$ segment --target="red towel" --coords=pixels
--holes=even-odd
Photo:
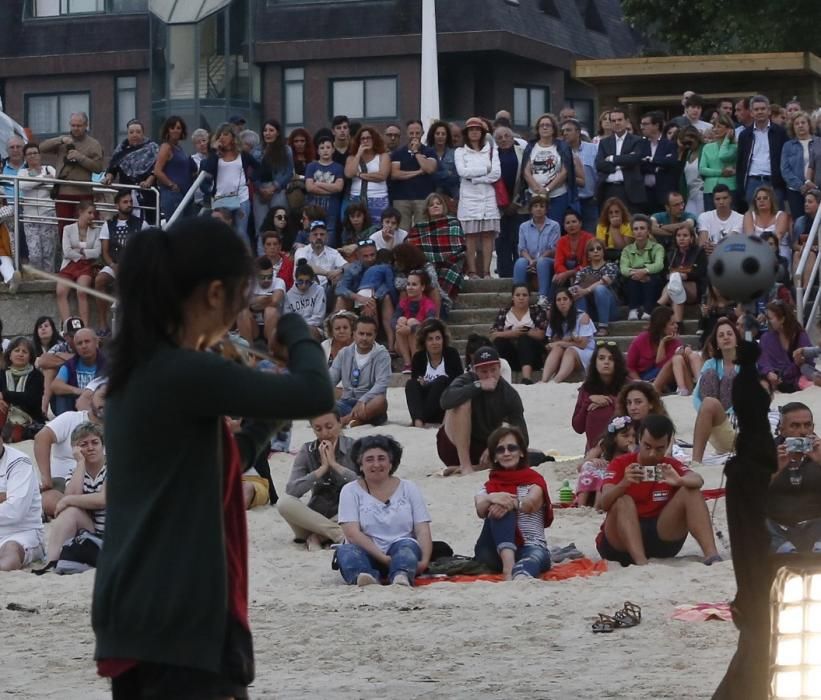
[[[585,558],[572,560],[558,564],[540,576],[543,581],[560,581],[576,577],[585,577],[598,575],[605,572],[608,568],[606,561],[602,560],[595,561]],[[484,574],[482,575],[461,575],[444,577],[424,578],[416,577],[414,585],[418,586],[441,582],[466,583],[480,581],[499,582],[504,580],[502,574]]]

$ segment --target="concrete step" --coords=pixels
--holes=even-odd
[[[512,278],[492,278],[481,280],[465,280],[462,285],[461,290],[462,293],[484,292],[504,292],[510,294],[512,286]]]
[[[456,325],[475,324],[484,327],[488,327],[492,325],[495,320],[498,313],[498,308],[459,308],[451,310],[447,320],[449,326]]]
[[[511,296],[509,290],[505,292],[482,292],[460,293],[455,304],[455,309],[474,308],[492,308],[497,309],[510,303]],[[534,304],[538,297],[533,297]]]

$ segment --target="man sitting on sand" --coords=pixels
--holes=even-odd
[[[674,434],[674,426],[669,417],[651,414],[642,423],[638,438],[639,452],[621,455],[610,463],[602,487],[601,507],[607,515],[595,543],[603,559],[620,562],[624,567],[631,564],[646,565],[649,558],[673,558],[680,552],[689,532],[697,540],[704,554],[703,564],[709,565],[721,560],[716,547],[708,510],[700,490],[704,479],[676,460],[666,455]]]
[[[491,467],[486,448],[490,434],[505,423],[521,430],[527,444],[528,436],[521,398],[515,389],[501,377],[501,368],[499,355],[495,348],[486,345],[474,352],[471,370],[456,378],[442,394],[440,405],[445,411],[444,422],[437,434],[437,452],[445,467],[444,476],[458,472],[464,474]]]
[[[775,554],[810,553],[821,553],[821,442],[815,434],[813,414],[807,405],[799,402],[791,402],[781,407],[781,419],[777,441],[778,470],[772,477],[768,491],[767,522],[771,537],[771,549]]]
[[[20,451],[4,445],[0,437],[0,571],[10,571],[20,569],[43,557],[43,538],[42,508],[36,473],[28,456]]]
[[[387,420],[387,390],[391,374],[391,360],[387,349],[376,342],[377,326],[375,319],[367,316],[360,316],[354,324],[354,342],[337,353],[329,372],[333,386],[342,381],[342,393],[337,402],[337,409],[342,418],[342,424],[348,426],[367,424],[380,425]]]

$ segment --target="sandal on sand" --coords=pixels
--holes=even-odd
[[[612,633],[616,627],[619,626],[616,619],[608,615],[599,612],[599,619],[591,625],[591,630],[595,633]]]
[[[636,626],[641,622],[641,607],[628,601],[625,601],[623,609],[616,611],[614,615],[618,626],[624,628]]]

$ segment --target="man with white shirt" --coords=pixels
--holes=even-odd
[[[641,212],[646,201],[646,191],[641,166],[644,155],[644,148],[641,137],[627,132],[627,116],[624,108],[615,108],[610,111],[610,120],[614,133],[602,139],[599,144],[595,162],[599,177],[598,186],[598,194],[599,208],[609,197],[619,197],[632,213]]]
[[[664,137],[662,133],[665,122],[663,112],[653,111],[643,115],[640,122],[641,133],[644,137],[644,153],[642,168],[647,195],[647,212],[651,214],[664,208],[669,193],[674,190],[678,190],[680,173],[677,145]]]
[[[732,234],[738,234],[742,232],[743,216],[732,209],[732,194],[728,186],[724,184],[717,184],[713,192],[713,200],[715,209],[704,212],[698,216],[697,226],[700,244],[708,256],[712,253],[716,245],[725,237]]]
[[[327,229],[323,221],[312,221],[310,224],[309,245],[301,248],[294,254],[294,262],[295,266],[302,260],[306,260],[317,276],[319,284],[324,288],[333,287],[341,279],[346,261],[336,249],[326,246],[327,234]]]
[[[44,554],[44,544],[41,499],[36,473],[29,457],[21,451],[5,446],[0,437],[0,571],[11,571],[20,569],[42,558]]]
[[[256,277],[249,305],[237,315],[237,327],[240,335],[252,344],[262,336],[267,347],[275,332],[287,290],[284,281],[275,275],[272,262],[267,256],[261,256],[255,260]]]
[[[744,129],[752,125],[753,121],[750,109],[750,102],[749,98],[741,98],[735,105],[734,109],[735,121],[738,125],[735,130],[736,140]]]
[[[381,218],[382,228],[368,238],[375,244],[377,250],[388,249],[392,250],[397,245],[404,243],[408,235],[407,230],[398,227],[402,216],[396,208],[388,207],[382,213]]]
[[[57,502],[62,498],[67,476],[75,467],[75,461],[70,440],[73,430],[82,423],[89,422],[102,425],[104,416],[105,398],[105,385],[103,384],[93,393],[90,411],[69,411],[61,414],[48,423],[36,434],[34,442],[34,456],[40,475],[40,490],[42,494],[42,509],[49,518],[54,516]]]
[[[785,183],[781,174],[780,165],[782,148],[788,137],[785,129],[770,121],[770,103],[767,97],[759,94],[750,99],[750,110],[753,121],[752,125],[744,129],[738,137],[737,162],[736,166],[737,192],[742,193],[748,205],[753,201],[753,194],[758,187],[765,185],[772,187],[776,193],[779,210],[784,208]]]
[[[697,94],[691,94],[686,100],[684,104],[684,117],[687,119],[683,126],[691,125],[698,129],[703,135],[712,129],[712,125],[702,120],[701,117],[703,111],[704,103],[703,98]]]

